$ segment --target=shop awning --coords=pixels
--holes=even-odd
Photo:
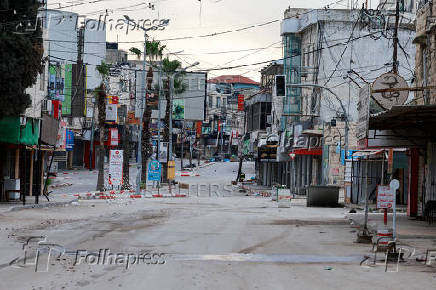
[[[303,148],[305,149],[295,149],[290,152],[290,154],[301,155],[316,155],[321,156],[322,154],[322,149],[320,148],[309,149]]]
[[[411,129],[415,128],[420,130],[424,129],[427,131],[433,130],[434,132],[436,128],[436,105],[420,105],[414,106],[408,105],[410,106],[394,106],[391,110],[371,116],[369,122],[369,129],[380,130]]]
[[[303,130],[302,134],[310,135],[315,136],[323,136],[323,134],[322,130],[310,129],[306,129],[308,130]]]
[[[20,117],[18,116],[16,117],[6,117],[0,120],[0,142],[15,144],[34,145],[38,144],[39,136],[39,120],[27,118],[25,124],[20,121]]]
[[[381,156],[379,157],[383,156],[381,154],[386,150],[364,150],[360,151],[357,151],[353,152],[352,158],[355,159],[364,159],[377,157]]]

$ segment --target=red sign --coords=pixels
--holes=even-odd
[[[108,139],[105,143],[106,146],[118,146],[119,144],[119,138],[118,129],[116,128],[110,128],[109,130]]]
[[[203,122],[199,121],[197,122],[196,123],[196,133],[198,137],[202,134],[202,123]]]
[[[59,120],[61,118],[62,110],[62,104],[60,100],[52,100],[53,112],[53,116],[54,118]]]
[[[244,111],[244,95],[238,95],[238,111]]]

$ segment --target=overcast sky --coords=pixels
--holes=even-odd
[[[99,15],[108,10],[108,18],[116,20],[126,14],[133,19],[170,19],[169,26],[163,31],[149,33],[151,38],[160,39],[176,38],[187,36],[197,36],[238,29],[253,25],[257,25],[276,20],[282,19],[284,11],[289,6],[296,8],[321,8],[328,4],[340,2],[331,6],[331,8],[347,8],[347,0],[342,1],[328,0],[220,0],[158,0],[152,1],[130,0],[102,0],[98,3],[89,3],[97,0],[48,0],[48,8],[55,9],[61,6],[78,5],[73,7],[67,7],[63,9],[98,19]],[[237,32],[228,33],[212,37],[196,38],[163,42],[167,45],[166,53],[184,51],[169,57],[183,60],[184,66],[199,60],[199,69],[208,69],[248,64],[282,58],[280,30],[280,22],[274,23]],[[211,71],[209,77],[225,74],[241,74],[257,81],[261,80],[259,70],[265,65],[258,65],[229,70]],[[143,32],[130,32],[127,36],[125,31],[116,30],[107,32],[107,41],[143,41]],[[142,49],[141,44],[120,44],[121,48],[128,50],[132,45]],[[247,51],[217,54],[206,54],[214,52],[226,52],[236,50],[249,50]],[[147,7],[150,2],[154,5],[154,10]],[[371,2],[379,2],[375,0]]]

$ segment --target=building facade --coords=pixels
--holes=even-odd
[[[286,78],[286,96],[283,100],[283,108],[278,129],[280,140],[278,151],[278,160],[285,163],[292,161],[292,173],[285,170],[278,174],[283,174],[287,185],[291,187],[295,193],[304,193],[307,186],[323,184],[340,186],[346,199],[351,197],[351,186],[345,178],[346,160],[350,152],[359,148],[355,132],[358,119],[359,90],[365,85],[372,82],[382,74],[392,70],[392,43],[390,39],[395,21],[391,10],[376,14],[365,9],[353,10],[329,9],[307,9],[289,8],[285,12],[281,30],[284,49],[284,74]],[[414,14],[407,11],[402,14],[402,19],[398,32],[399,43],[402,48],[398,54],[399,72],[410,84],[414,77],[413,72],[415,57],[415,49],[412,43],[415,33]],[[385,51],[390,53],[379,53]]]

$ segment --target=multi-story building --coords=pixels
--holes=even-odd
[[[383,158],[386,169],[378,175],[393,177],[400,180],[399,196],[403,192],[408,215],[420,217],[425,217],[429,204],[436,199],[436,190],[435,186],[436,180],[436,117],[436,95],[435,91],[436,81],[436,67],[434,63],[436,56],[436,48],[435,33],[436,29],[434,11],[436,11],[436,4],[432,1],[423,0],[418,2],[416,14],[416,35],[413,42],[416,46],[415,67],[415,76],[414,81],[407,93],[414,90],[414,96],[410,96],[407,102],[400,106],[391,106],[385,110],[369,117],[368,126],[368,137],[366,141],[366,147],[388,152]],[[395,91],[388,93],[388,97],[396,97],[402,93]],[[399,150],[403,151],[404,157],[402,163],[398,155]],[[403,163],[402,166],[395,165]]]
[[[258,183],[269,186],[275,183],[279,183],[278,176],[278,163],[276,159],[278,142],[278,126],[282,110],[281,105],[281,97],[277,97],[275,82],[276,76],[283,75],[283,61],[278,61],[270,64],[261,70],[261,80],[260,89],[258,92],[247,97],[245,101],[246,123],[246,136],[250,141],[250,145],[249,149],[256,161],[256,174]]]
[[[245,77],[237,75],[225,75],[214,78],[208,80],[208,87],[207,108],[206,121],[203,128],[205,135],[205,145],[207,146],[206,155],[208,156],[219,153],[231,155],[238,155],[238,137],[244,134],[245,117],[244,110],[244,100],[258,91],[259,87],[259,83]]]
[[[358,145],[355,132],[358,115],[359,91],[361,87],[372,82],[383,73],[391,71],[393,67],[392,57],[393,53],[392,38],[395,20],[395,11],[387,10],[372,10],[306,9],[290,8],[285,11],[281,29],[284,49],[284,74],[286,78],[286,96],[283,100],[283,111],[280,122],[280,144],[277,155],[279,161],[284,163],[277,173],[282,176],[280,180],[292,188],[295,193],[303,192],[307,186],[323,184],[336,185],[344,189],[345,198],[352,199],[352,194],[363,194],[352,192],[351,185],[345,182],[345,151],[349,155],[349,150],[358,150]],[[415,33],[414,14],[406,10],[402,15],[398,31],[399,46],[398,53],[399,68],[398,73],[410,83],[414,80],[415,49],[412,43]]]

